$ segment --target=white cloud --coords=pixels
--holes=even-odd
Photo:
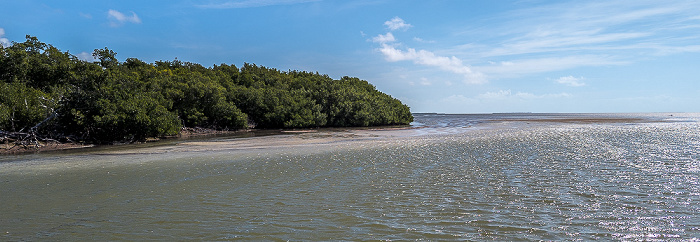
[[[496,46],[488,45],[478,55],[482,57],[489,57],[534,54],[545,55],[564,55],[575,52],[618,54],[634,60],[646,50],[651,50],[655,53],[676,53],[680,51],[694,52],[698,49],[691,46],[697,45],[697,30],[699,26],[693,18],[697,16],[697,10],[700,6],[700,1],[686,1],[670,3],[654,1],[585,1],[583,2],[567,2],[544,5],[538,7],[521,9],[501,16],[504,20],[514,19],[503,25],[488,27],[489,31],[496,31],[507,38]],[[690,32],[689,27],[695,29]]]
[[[450,57],[441,56],[437,55],[432,52],[424,50],[416,50],[412,48],[408,48],[407,50],[400,50],[391,45],[382,42],[382,46],[379,50],[385,57],[387,61],[393,62],[402,61],[412,61],[416,64],[427,66],[432,66],[439,67],[440,69],[463,75],[466,83],[477,84],[488,82],[482,73],[472,71],[470,67],[462,63],[460,59],[454,56]]]
[[[647,45],[643,47],[654,50],[655,50],[655,54],[662,55],[668,55],[682,53],[687,53],[700,52],[700,45],[696,45],[674,46],[652,45]]]
[[[447,97],[440,99],[442,100],[438,101],[444,105],[450,106],[459,105],[474,104],[478,103],[478,100],[473,98],[467,97],[463,95],[452,95]]]
[[[421,80],[420,85],[427,86],[433,85],[432,84],[432,82],[427,79],[428,78],[423,77],[419,79]]]
[[[436,41],[429,40],[425,40],[421,38],[417,37],[412,38],[414,39],[414,41],[422,43],[435,43]]]
[[[555,33],[551,32],[545,33],[537,33],[537,31],[526,35],[526,39],[508,42],[497,48],[492,49],[482,54],[485,56],[496,56],[513,55],[537,53],[567,51],[579,51],[583,50],[596,51],[603,49],[627,49],[629,46],[620,45],[616,47],[609,45],[610,43],[636,39],[650,35],[650,33],[622,33],[602,34],[586,31],[572,32],[564,31]],[[600,46],[596,44],[608,44],[608,46]]]
[[[579,87],[587,85],[581,81],[585,79],[586,78],[581,77],[577,78],[572,76],[564,76],[566,77],[561,77],[556,80],[556,82],[562,84],[574,87]]]
[[[511,96],[511,90],[500,90],[496,92],[488,92],[481,94],[478,95],[477,98],[484,99],[497,99],[504,98],[510,96]]]
[[[449,53],[471,63],[474,71],[483,73],[491,79],[522,77],[520,76],[591,66],[627,65],[646,59],[675,54],[700,52],[700,46],[697,41],[700,37],[700,24],[697,13],[700,8],[700,1],[682,1],[671,4],[654,1],[594,1],[568,2],[548,4],[506,12],[491,23],[497,24],[480,28],[468,28],[457,34],[468,42],[452,46],[435,47],[441,53]],[[580,81],[567,85],[575,86],[584,82]],[[478,42],[481,38],[489,41]]]
[[[485,76],[481,73],[472,71],[470,67],[464,64],[461,59],[454,56],[448,57],[436,55],[435,53],[425,50],[418,50],[411,48],[404,50],[396,48],[401,43],[391,44],[397,41],[392,33],[390,32],[384,35],[380,34],[372,39],[373,42],[381,44],[381,48],[378,49],[384,56],[386,60],[391,62],[404,61],[414,61],[412,62],[419,65],[439,67],[441,69],[465,76],[464,82],[474,84],[487,83]],[[412,25],[405,23],[400,17],[396,17],[384,23],[390,30],[407,29]]]
[[[395,17],[390,20],[385,22],[384,25],[386,25],[389,29],[393,31],[396,30],[406,30],[411,27],[412,27],[412,25],[405,23],[404,20],[398,17]]]
[[[195,5],[200,8],[211,9],[223,9],[246,8],[263,7],[267,6],[282,5],[287,5],[320,1],[318,0],[236,0],[232,1],[228,1],[221,3],[213,3],[201,5]]]
[[[0,45],[1,45],[5,47],[9,47],[11,44],[11,42],[6,38],[4,38],[5,32],[6,31],[2,28],[0,28]]]
[[[700,7],[700,2],[686,1],[667,4],[654,1],[600,1],[568,2],[546,4],[505,12],[493,21],[488,21],[486,27],[466,25],[461,33],[441,33],[424,38],[413,36],[413,44],[432,42],[441,43],[417,48],[389,33],[410,29],[414,27],[397,16],[383,24],[391,31],[385,35],[375,35],[372,41],[378,45],[377,51],[381,53],[386,60],[391,62],[410,61],[417,65],[438,67],[442,70],[464,75],[466,83],[483,83],[504,78],[517,78],[529,75],[587,67],[627,65],[655,56],[683,53],[699,53],[700,48],[698,44],[700,24],[697,11]],[[586,86],[584,78],[561,77],[555,82],[574,87]],[[438,38],[449,38],[456,35],[462,41],[449,45],[450,41]],[[439,41],[425,41],[432,38]]]
[[[539,73],[562,70],[584,66],[594,66],[617,65],[627,64],[627,62],[614,59],[614,57],[594,55],[571,55],[573,56],[536,58],[496,62],[492,62],[490,65],[474,67],[475,70],[486,74],[489,76],[510,78],[528,74]]]
[[[126,15],[116,10],[109,9],[108,13],[108,18],[110,19],[112,28],[113,27],[117,27],[122,25],[127,22],[132,23],[139,24],[141,23],[141,19],[133,12],[131,12],[131,16]]]
[[[414,86],[417,84],[421,86],[431,86],[433,84],[428,78],[422,77],[421,77],[419,82],[417,83],[413,81],[411,81],[410,80],[409,85]]]
[[[386,43],[395,42],[396,40],[392,33],[390,32],[386,33],[388,34],[382,35],[381,34],[373,38],[372,41],[376,43],[382,43],[382,44]]]
[[[552,102],[555,100],[558,102],[564,102],[563,98],[569,99],[574,96],[568,93],[548,94],[538,95],[526,92],[514,92],[510,90],[499,90],[497,91],[484,93],[474,96],[469,96],[461,94],[454,94],[435,100],[414,101],[417,107],[426,106],[420,110],[426,110],[425,112],[463,113],[477,113],[534,111],[532,104],[539,102]]]
[[[556,98],[571,97],[572,95],[567,93],[551,94],[546,94],[538,95],[530,93],[524,92],[520,92],[514,93],[510,90],[500,90],[495,92],[488,92],[477,95],[476,99],[510,99],[514,98],[519,99],[535,99],[552,98]]]
[[[84,52],[83,52],[76,54],[76,57],[81,60],[91,62],[96,60],[94,56],[93,57],[91,53]]]

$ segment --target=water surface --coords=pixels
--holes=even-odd
[[[460,115],[418,114],[412,130],[342,130],[237,139],[221,138],[206,140],[175,142],[167,145],[35,154],[1,157],[0,169],[0,240],[237,240],[574,240],[700,240],[700,117],[696,114],[526,114]]]

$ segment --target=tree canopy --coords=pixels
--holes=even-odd
[[[84,61],[49,44],[42,43],[35,37],[27,36],[25,42],[0,47],[0,132],[36,132],[46,136],[67,137],[90,142],[134,141],[178,134],[183,127],[200,127],[227,130],[243,129],[248,127],[267,128],[295,128],[390,125],[409,124],[413,119],[409,107],[392,97],[379,91],[367,81],[348,76],[335,80],[326,75],[302,71],[283,71],[247,63],[240,67],[224,64],[205,67],[199,64],[175,60],[147,63],[132,57],[120,63],[116,57],[117,53],[107,48],[94,50],[95,62]]]

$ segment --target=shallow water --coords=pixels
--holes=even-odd
[[[243,146],[239,143],[263,143],[300,138],[294,135],[236,140],[219,138],[206,142],[176,143],[163,146],[110,150],[88,150],[79,152],[35,154],[3,157],[0,163],[0,240],[144,240],[148,239],[205,240],[537,240],[698,240],[700,235],[700,118],[695,114],[556,115],[548,114],[454,115],[416,115],[415,129],[390,134],[374,131],[376,135],[303,143],[288,142],[281,145]],[[556,118],[641,118],[651,122],[556,122]]]

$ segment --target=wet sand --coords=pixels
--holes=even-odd
[[[328,146],[348,142],[360,142],[402,139],[419,136],[460,134],[466,132],[477,132],[484,129],[497,130],[516,128],[521,129],[533,126],[564,124],[630,124],[639,123],[662,122],[662,120],[626,117],[589,116],[584,115],[575,117],[553,117],[542,118],[532,117],[524,118],[520,117],[491,119],[483,119],[483,123],[460,127],[417,127],[413,126],[397,127],[341,128],[265,131],[273,134],[259,137],[240,138],[242,134],[262,131],[230,131],[200,130],[190,129],[186,130],[177,138],[172,138],[161,140],[152,140],[152,145],[145,147],[134,145],[100,146],[99,153],[122,154],[207,151],[222,150],[254,150],[285,147],[299,147]],[[74,149],[89,148],[94,146],[75,143],[50,143],[26,149],[18,146],[12,147],[12,144],[4,144],[0,149],[0,154],[12,154],[31,153]],[[90,153],[90,148],[84,150]],[[174,141],[175,145],[171,145]]]
[[[77,143],[46,142],[40,142],[35,145],[26,145],[28,146],[21,145],[17,145],[12,143],[8,143],[0,144],[0,155],[9,154],[15,154],[30,153],[41,152],[54,151],[76,149],[94,147],[94,145],[89,145]]]
[[[218,151],[249,151],[253,152],[270,149],[291,148],[317,148],[333,146],[346,143],[371,142],[376,142],[384,140],[406,137],[413,135],[412,129],[362,129],[360,130],[317,130],[295,131],[287,131],[282,134],[258,137],[242,138],[228,138],[224,137],[212,138],[207,138],[192,140],[185,140],[172,145],[157,146],[142,148],[134,148],[107,150],[99,152],[105,154],[153,154],[171,152],[195,152]]]

